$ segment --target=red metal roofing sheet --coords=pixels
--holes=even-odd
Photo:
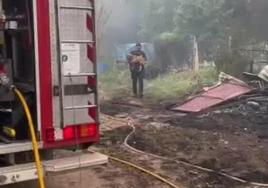
[[[212,88],[198,96],[194,97],[183,104],[175,107],[171,109],[175,111],[190,112],[199,112],[206,109],[224,102],[242,95],[250,92],[254,90],[255,89],[251,87],[246,85],[242,85],[235,82],[229,81],[231,82],[224,83],[216,87]]]

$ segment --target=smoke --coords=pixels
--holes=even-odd
[[[131,7],[127,4],[125,0],[112,0],[114,1],[108,0],[103,0],[98,2],[100,2],[100,3],[104,8],[106,12],[106,13],[110,13],[109,18],[109,19],[106,26],[109,28],[110,27],[122,28],[122,27],[130,22],[133,18],[134,13]]]
[[[112,56],[114,52],[115,45],[125,43],[135,42],[139,40],[137,33],[139,32],[140,20],[141,20],[140,15],[130,3],[126,0],[102,0],[96,1],[97,13],[97,30],[99,50],[101,53],[99,58],[107,58],[107,56]]]

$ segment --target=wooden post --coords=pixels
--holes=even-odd
[[[193,70],[194,72],[198,72],[199,70],[199,54],[198,43],[196,37],[197,36],[194,36],[193,43]]]

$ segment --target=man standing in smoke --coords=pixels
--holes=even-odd
[[[142,46],[139,42],[135,45],[135,49],[130,52],[127,58],[128,60],[130,71],[131,72],[132,84],[133,93],[135,97],[139,97],[142,98],[143,96],[144,82],[145,66],[147,59],[145,52],[142,51]],[[139,88],[139,90],[136,89]]]

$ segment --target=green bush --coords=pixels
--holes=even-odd
[[[191,72],[175,73],[164,75],[152,81],[147,83],[147,87],[145,91],[146,96],[150,98],[155,101],[170,100],[175,99],[182,98],[191,94],[195,93],[200,90],[203,86],[212,85],[216,82],[218,76],[216,70],[213,68],[208,68],[200,70],[197,74]]]

